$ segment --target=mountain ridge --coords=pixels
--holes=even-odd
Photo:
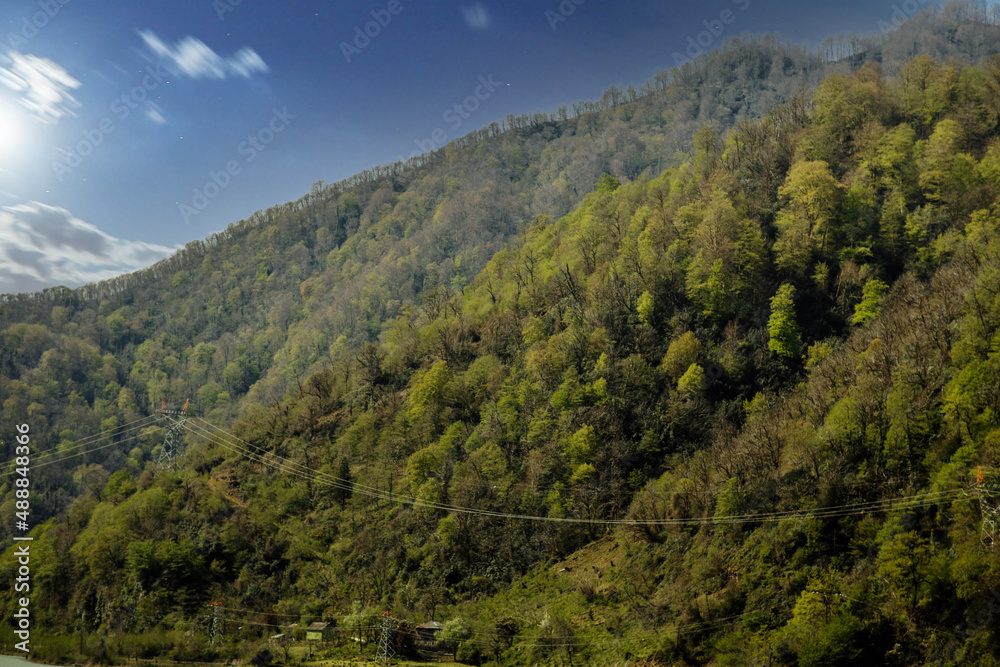
[[[888,79],[872,64],[826,77],[812,96],[795,96],[759,121],[740,122],[726,136],[700,127],[685,157],[664,171],[623,180],[606,173],[569,213],[522,222],[493,213],[474,229],[511,228],[495,253],[475,234],[455,242],[458,225],[418,230],[421,214],[467,222],[473,190],[484,202],[512,192],[498,181],[433,177],[419,194],[447,193],[436,205],[379,186],[366,204],[338,195],[327,225],[309,226],[318,209],[284,211],[238,233],[244,267],[212,248],[164,278],[178,294],[210,294],[200,315],[195,300],[147,304],[145,315],[108,300],[87,317],[50,303],[45,322],[5,325],[0,380],[6,416],[24,417],[65,455],[87,454],[83,466],[58,466],[38,488],[38,550],[49,555],[36,581],[51,603],[36,612],[46,628],[71,626],[118,643],[114,655],[236,656],[255,634],[234,629],[252,616],[233,616],[225,649],[206,645],[201,604],[211,597],[254,612],[266,628],[282,615],[366,627],[376,606],[389,603],[414,615],[447,608],[462,658],[518,664],[578,657],[609,663],[638,655],[667,664],[843,663],[859,659],[914,664],[951,651],[940,633],[971,609],[984,609],[997,582],[990,554],[979,553],[975,511],[958,498],[974,466],[995,464],[995,360],[998,188],[996,59],[969,66],[917,57]],[[207,420],[189,433],[185,469],[156,472],[157,432],[117,436],[157,394],[179,397],[194,390]],[[350,281],[374,257],[389,257],[371,276],[409,259],[393,248],[443,243],[462,250],[409,273],[411,301]],[[622,560],[564,586],[548,565],[601,538],[627,544]],[[335,325],[325,339],[269,349],[267,339],[329,328],[321,296],[354,306],[353,339]],[[525,174],[533,165],[508,141],[486,156],[490,176]],[[67,420],[115,438],[120,448],[82,453]],[[989,627],[972,623],[956,655],[992,641]],[[302,303],[260,305],[272,285],[297,290]],[[265,366],[281,372],[291,390],[253,388]],[[625,137],[607,159],[625,168],[629,139],[612,120],[606,138]],[[208,426],[237,414],[232,396],[245,396],[230,437]],[[70,637],[52,636],[54,660],[76,655]],[[372,493],[408,497],[426,504],[369,502]],[[253,280],[234,294],[225,281],[234,270]],[[442,511],[438,505],[473,508],[505,518]],[[791,512],[782,523],[753,519],[775,512]],[[611,527],[620,518],[643,522],[635,530]],[[877,512],[833,510],[872,502]],[[305,276],[327,249],[323,271]],[[885,503],[906,495],[911,506]]]

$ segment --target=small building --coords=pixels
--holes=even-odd
[[[329,622],[322,622],[316,621],[307,626],[306,631],[306,640],[317,641],[324,641],[330,639],[331,630]]]
[[[284,645],[287,640],[287,635],[283,634],[275,634],[277,635],[272,635],[269,639],[270,642],[275,644]]]
[[[424,642],[432,643],[436,642],[436,635],[443,629],[443,625],[439,622],[433,620],[417,626],[416,631],[420,640]]]

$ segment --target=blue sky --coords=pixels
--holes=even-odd
[[[75,285],[149,264],[185,242],[204,237],[263,208],[300,197],[318,180],[330,182],[456,137],[506,116],[596,98],[608,85],[640,83],[673,63],[671,55],[727,10],[733,17],[718,40],[744,32],[775,32],[795,43],[813,43],[840,31],[875,32],[901,2],[845,0],[836,3],[781,0],[717,0],[710,2],[623,0],[456,1],[396,0],[325,2],[314,0],[175,0],[161,3],[135,0],[5,0],[0,10],[0,292],[31,290],[54,284]],[[476,109],[458,114],[453,106],[479,94]]]

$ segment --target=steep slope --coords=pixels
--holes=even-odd
[[[36,573],[39,624],[122,636],[199,628],[187,642],[205,656],[205,603],[221,599],[231,620],[229,654],[265,624],[326,618],[354,628],[385,604],[412,620],[419,614],[465,618],[472,635],[461,650],[517,665],[571,651],[597,663],[652,653],[662,662],[919,663],[934,660],[995,661],[992,625],[978,621],[998,583],[994,554],[980,552],[974,489],[974,467],[995,465],[1000,255],[1000,60],[965,67],[918,56],[888,80],[874,64],[827,77],[811,98],[796,98],[721,138],[709,128],[696,135],[690,162],[623,184],[609,174],[568,216],[538,217],[491,258],[464,289],[438,290],[419,307],[387,317],[378,341],[332,351],[330,363],[274,405],[249,405],[229,435],[200,417],[189,421],[190,450],[180,471],[156,471],[133,460],[108,480],[79,475],[84,492],[66,513],[35,530],[38,553],[64,553]],[[14,571],[9,551],[0,578]],[[945,634],[964,620],[963,634]]]
[[[216,424],[230,424],[244,406],[278,403],[306,377],[354,353],[362,343],[386,337],[395,317],[437,308],[478,274],[492,256],[542,215],[561,216],[575,206],[605,171],[627,181],[690,160],[693,136],[707,124],[720,134],[815,85],[826,72],[842,72],[873,59],[891,72],[917,51],[965,59],[986,55],[1000,41],[988,15],[953,1],[941,13],[923,12],[886,37],[832,39],[823,46],[825,59],[766,37],[732,42],[675,71],[663,72],[638,89],[610,88],[598,102],[514,118],[474,133],[410,163],[377,168],[332,186],[319,183],[301,200],[261,212],[147,270],[73,291],[56,288],[37,295],[3,295],[0,311],[0,398],[5,412],[0,437],[11,444],[14,424],[29,418],[39,440],[73,453],[72,443],[88,437],[112,437],[119,444],[62,464],[53,461],[38,473],[35,511],[38,518],[53,516],[89,484],[97,484],[124,465],[135,471],[159,457],[159,432],[143,429],[164,395],[177,404],[187,397]],[[759,154],[753,147],[765,137],[748,135],[742,174],[758,183],[746,195],[766,207],[788,156]]]
[[[178,404],[188,398],[216,424],[230,424],[244,405],[273,404],[308,376],[380,336],[395,317],[447,299],[474,278],[494,253],[524,230],[537,215],[563,215],[583,197],[605,170],[628,180],[683,159],[690,135],[708,122],[726,128],[742,117],[763,113],[766,104],[815,83],[824,66],[817,57],[765,38],[733,44],[686,68],[682,82],[665,73],[639,91],[611,89],[599,102],[578,105],[572,118],[561,109],[552,118],[541,114],[509,119],[503,126],[492,126],[407,164],[377,168],[335,186],[319,183],[301,200],[262,212],[146,270],[76,290],[52,289],[37,295],[5,295],[0,310],[0,396],[5,418],[0,430],[4,442],[13,443],[13,425],[29,418],[37,440],[71,450],[74,441],[101,434],[117,438],[120,444],[65,464],[39,470],[35,512],[42,520],[61,510],[85,486],[72,478],[77,467],[91,465],[97,481],[125,465],[136,471],[159,456],[157,434],[140,430],[163,396]],[[770,78],[756,78],[777,56],[783,71]],[[757,62],[761,66],[734,76],[737,62]],[[746,99],[729,99],[737,86]]]

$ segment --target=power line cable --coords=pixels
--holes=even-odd
[[[139,436],[133,436],[124,440],[116,441],[76,452],[59,452],[59,446],[45,450],[40,455],[32,456],[30,467],[33,469],[60,462],[111,447],[117,446],[134,440]],[[88,437],[76,442],[61,446],[65,449],[78,446],[89,441],[98,443],[101,439],[120,437],[129,433],[148,428],[159,422],[160,417],[148,417],[128,423],[144,422],[121,431],[127,424],[119,427],[114,431],[108,434],[100,434]],[[0,471],[0,477],[14,475],[14,470]],[[57,458],[51,458],[58,454],[63,454]]]
[[[599,525],[729,525],[748,523],[833,518],[919,508],[951,503],[965,498],[962,489],[920,493],[910,496],[825,507],[803,512],[802,510],[680,519],[594,519],[567,517],[554,517],[518,514],[424,501],[379,490],[315,470],[240,439],[201,419],[195,418],[197,422],[207,424],[215,433],[199,425],[189,423],[189,427],[216,444],[278,470],[283,470],[298,477],[382,500],[431,509],[504,519]],[[265,453],[257,454],[254,449]]]

